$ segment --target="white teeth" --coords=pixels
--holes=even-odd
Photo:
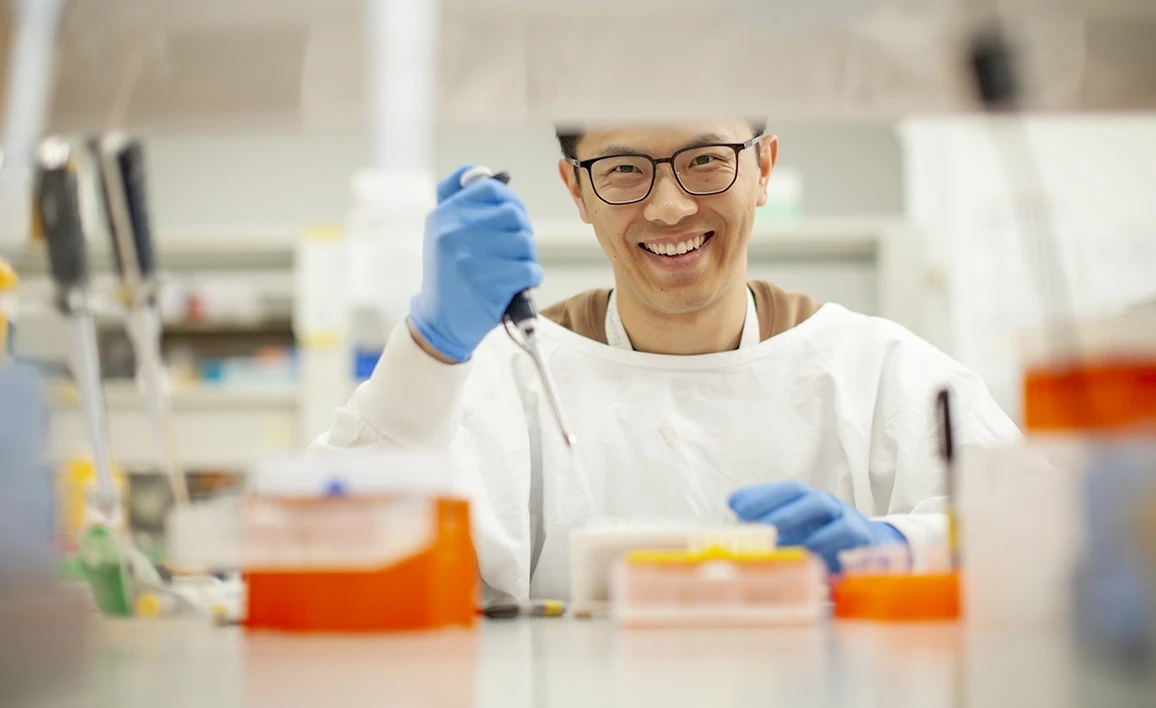
[[[652,244],[643,244],[646,249],[656,254],[669,256],[682,255],[702,247],[706,240],[706,235],[700,235],[692,239],[675,244],[668,243]]]

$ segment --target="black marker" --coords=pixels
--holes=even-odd
[[[940,443],[940,453],[944,461],[947,492],[948,544],[952,568],[959,569],[959,547],[956,502],[957,491],[956,484],[955,454],[951,410],[951,390],[944,388],[937,395],[937,410],[939,417]]]

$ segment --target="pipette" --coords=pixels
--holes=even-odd
[[[60,139],[50,138],[42,143],[39,153],[40,166],[36,188],[36,203],[46,240],[52,276],[56,286],[56,305],[69,319],[73,347],[72,366],[79,399],[89,431],[98,483],[91,497],[95,509],[111,524],[117,518],[120,496],[113,479],[111,467],[111,453],[94,318],[90,306],[88,288],[88,263],[80,210],[76,165],[71,144]]]
[[[521,291],[514,296],[504,312],[503,324],[511,338],[529,355],[537,371],[556,422],[567,445],[573,447],[577,441],[568,424],[561,409],[554,382],[549,370],[541,356],[537,338],[537,310],[527,291]],[[501,172],[496,174],[484,166],[476,166],[464,172],[460,178],[460,184],[464,188],[486,179],[496,179],[507,184],[509,180],[509,173]],[[520,333],[521,338],[514,336],[511,325]]]
[[[948,546],[952,568],[959,569],[959,535],[957,505],[958,495],[954,437],[952,424],[951,403],[951,389],[944,388],[937,395],[936,402],[940,432],[940,452],[945,464],[948,532]]]
[[[154,248],[147,208],[144,183],[143,149],[139,141],[130,139],[120,134],[111,134],[89,146],[96,154],[105,206],[114,248],[114,255],[120,282],[120,298],[126,309],[126,330],[133,347],[137,382],[164,452],[174,503],[179,506],[188,502],[187,486],[177,449],[168,388],[160,347],[161,334],[159,313],[157,309]]]

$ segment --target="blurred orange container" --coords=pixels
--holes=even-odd
[[[335,456],[319,455],[260,460],[249,473],[246,495],[230,503],[189,506],[168,518],[171,556],[194,567],[240,568],[247,588],[244,625],[253,630],[359,633],[474,625],[478,571],[471,534],[469,502],[453,492],[449,479],[450,467],[444,455],[425,455],[396,451]]]
[[[387,497],[300,500],[254,498],[247,501],[245,533],[248,628],[308,632],[365,632],[430,629],[449,626],[472,626],[475,620],[477,570],[471,538],[468,501],[450,498],[413,499]]]
[[[960,617],[960,582],[958,574],[952,567],[952,555],[950,547],[929,549],[923,561],[924,571],[914,571],[910,549],[905,545],[867,546],[840,552],[839,559],[843,572],[832,586],[833,613],[836,618],[881,621],[950,621]]]
[[[1056,431],[1099,431],[1128,428],[1156,421],[1156,359],[1149,361],[1092,361],[1070,366],[1027,371],[1024,383],[1024,417],[1026,429],[1033,432]]]
[[[1030,333],[1023,339],[1025,368],[1023,389],[1025,429],[1029,432],[1101,432],[1132,429],[1156,423],[1156,313],[1139,312],[1111,319],[1084,322],[1064,328],[1055,327]]]
[[[865,574],[844,576],[832,589],[833,613],[836,618],[869,620],[891,622],[918,621],[951,621],[960,617],[960,582],[958,574],[951,572],[936,573]]]

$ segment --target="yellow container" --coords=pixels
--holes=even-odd
[[[19,279],[13,268],[4,260],[0,258],[0,362],[8,354],[11,341],[11,329],[14,323],[16,306],[16,290],[19,284]]]
[[[3,292],[15,290],[19,283],[18,277],[14,269],[4,259],[0,259],[0,292]]]
[[[740,626],[747,627],[810,624],[819,621],[823,613],[827,587],[825,569],[819,558],[799,546],[766,550],[736,551],[714,547],[700,551],[638,550],[629,552],[619,560],[614,570],[612,591],[614,618],[624,627],[694,626]]]

